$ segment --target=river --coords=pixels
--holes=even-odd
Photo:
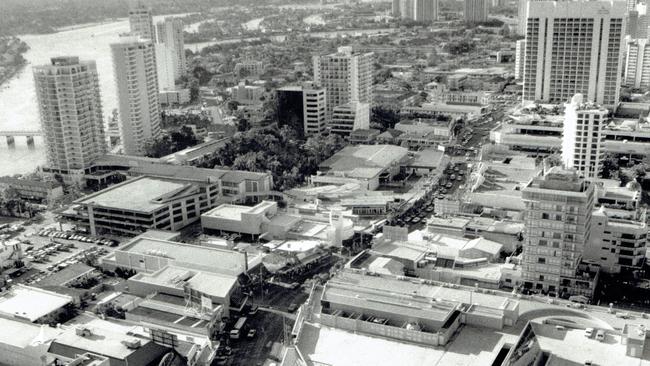
[[[46,35],[23,35],[19,37],[29,45],[30,49],[23,55],[28,62],[27,66],[9,81],[0,87],[0,130],[40,130],[40,125],[32,70],[32,66],[49,63],[51,56],[74,55],[83,59],[96,61],[98,70],[104,114],[105,119],[116,106],[116,92],[113,77],[113,71],[110,44],[118,40],[119,34],[129,31],[128,20],[123,19],[115,22],[83,26]],[[24,137],[16,137],[14,148],[9,148],[4,138],[0,136],[0,176],[11,174],[21,174],[31,172],[45,162],[43,142],[41,138],[36,138],[34,147],[28,148]],[[154,21],[162,20],[165,16],[155,16]]]

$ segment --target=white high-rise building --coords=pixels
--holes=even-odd
[[[438,20],[439,0],[413,0],[413,20],[423,22],[429,22]]]
[[[140,2],[138,2],[129,8],[129,17],[130,33],[137,35],[144,39],[155,40],[155,31],[152,14],[150,9]]]
[[[400,0],[400,5],[399,7],[400,11],[400,15],[402,19],[413,19],[414,4],[414,0]]]
[[[172,68],[174,75],[174,80],[185,74],[187,66],[186,62],[185,49],[183,30],[183,23],[181,19],[177,18],[166,18],[163,22],[159,22],[156,26],[157,32],[157,44],[161,44],[165,45],[164,49],[172,55],[168,56],[172,63],[166,68]]]
[[[625,2],[617,2],[576,0],[578,1],[528,1],[528,11],[524,75],[523,100],[562,103],[569,101],[575,94],[583,94],[585,99],[611,108],[618,103],[622,69],[622,57],[625,23]]]
[[[401,16],[400,9],[401,0],[392,0],[391,12],[392,16],[396,17],[400,17]]]
[[[525,56],[525,51],[526,43],[525,39],[516,41],[515,62],[515,72],[514,70],[516,80],[520,80],[523,76],[523,72]]]
[[[81,170],[89,166],[91,162],[106,153],[107,143],[105,137],[99,82],[95,61],[80,61],[78,57],[57,57],[51,59],[51,64],[33,67],[42,130],[44,135],[48,168],[67,174],[72,170]]]
[[[327,93],[326,97],[328,114],[330,117],[334,107],[354,101],[365,103],[372,103],[372,91],[373,65],[374,53],[361,53],[353,52],[352,47],[340,47],[337,53],[323,56],[314,56],[313,60],[314,66],[314,80],[316,84],[325,88]]]
[[[175,71],[175,61],[174,52],[165,44],[155,42],[154,46],[156,69],[157,67],[157,73],[158,87],[160,91],[168,91],[175,90],[175,82],[177,78],[177,75]]]
[[[628,86],[639,88],[650,88],[650,50],[647,39],[637,39],[628,41],[627,46],[627,52],[625,66],[625,71],[624,84]]]
[[[591,179],[597,178],[603,156],[603,150],[602,146],[603,138],[602,131],[606,126],[609,114],[608,110],[600,107],[592,103],[583,103],[582,95],[578,94],[572,98],[571,103],[566,104],[565,114],[563,127],[562,148],[562,160],[566,168],[574,168],[586,178]]]
[[[119,43],[111,44],[114,66],[116,87],[118,94],[118,101],[121,139],[124,153],[130,155],[143,155],[145,143],[160,136],[160,111],[159,94],[154,47],[151,40],[147,40],[131,35],[121,36]]]
[[[465,22],[470,23],[483,22],[488,20],[489,8],[490,4],[488,0],[464,0],[464,16]]]

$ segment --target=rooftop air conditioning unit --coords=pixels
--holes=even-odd
[[[83,337],[87,337],[91,335],[92,335],[92,333],[90,329],[85,327],[76,327],[75,330],[75,334],[78,336]]]
[[[137,339],[135,340],[125,340],[120,343],[124,344],[128,349],[138,349],[141,345],[141,341]]]

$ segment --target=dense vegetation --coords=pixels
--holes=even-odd
[[[194,134],[191,128],[183,126],[179,131],[172,132],[172,133],[151,141],[146,144],[145,149],[145,155],[149,157],[158,158],[180,151],[188,147],[196,145],[200,142]]]
[[[325,137],[318,136],[309,138],[305,141],[298,139],[295,132],[289,127],[278,128],[274,126],[269,126],[238,133],[210,159],[203,166],[209,168],[221,166],[226,166],[231,168],[257,172],[270,172],[273,176],[276,190],[283,191],[297,186],[305,182],[306,178],[317,172],[319,164],[330,157],[345,145],[344,139],[337,135],[332,135]]]

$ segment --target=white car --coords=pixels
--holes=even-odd
[[[594,328],[593,328],[590,327],[585,329],[585,337],[590,338],[591,338],[594,332]]]

